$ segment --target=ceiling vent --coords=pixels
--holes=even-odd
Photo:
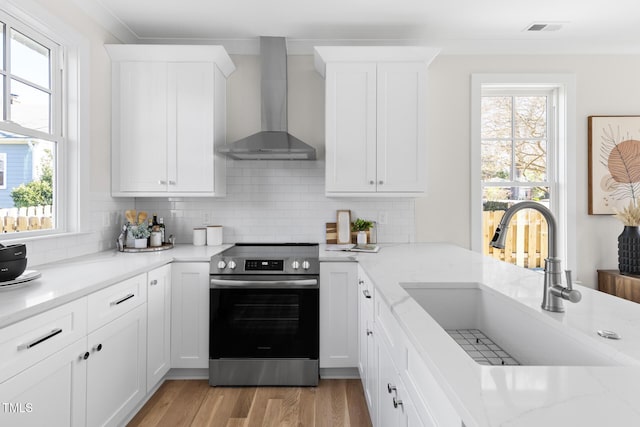
[[[534,23],[527,26],[524,31],[529,32],[544,32],[557,31],[562,28],[562,24],[558,23]]]

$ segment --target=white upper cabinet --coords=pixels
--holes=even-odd
[[[224,196],[226,192],[226,159],[215,152],[216,146],[226,143],[226,79],[235,67],[221,46],[105,45],[112,59],[112,195],[129,197],[180,196]]]
[[[426,191],[426,89],[427,67],[438,51],[431,48],[405,47],[315,47],[316,69],[326,78],[325,119],[326,157],[326,193],[330,196],[416,196]]]

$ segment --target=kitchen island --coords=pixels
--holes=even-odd
[[[565,302],[565,313],[551,313],[541,309],[543,282],[542,274],[504,263],[452,245],[444,244],[385,245],[378,254],[357,254],[357,260],[375,286],[377,293],[389,307],[395,319],[416,349],[466,427],[505,426],[627,426],[640,424],[640,404],[637,399],[640,389],[640,305],[586,287],[578,286],[583,300],[576,304]],[[608,360],[607,366],[484,366],[476,363],[454,342],[400,284],[423,284],[436,283],[440,285],[478,284],[488,290],[509,298],[521,305],[521,309],[544,317],[546,322],[565,330],[572,339],[597,350]],[[620,333],[621,340],[606,340],[596,333],[600,328]],[[558,351],[551,346],[544,351]]]
[[[566,313],[550,313],[541,309],[543,275],[503,263],[453,245],[437,243],[426,244],[386,244],[375,254],[320,251],[320,261],[357,261],[375,288],[375,296],[386,306],[432,376],[435,382],[466,427],[507,426],[624,426],[640,424],[640,406],[636,397],[640,392],[640,305],[578,285],[583,297],[578,304],[565,303]],[[407,292],[400,284],[425,284],[436,283],[440,286],[474,284],[517,303],[524,310],[543,317],[545,322],[567,331],[571,339],[596,349],[609,362],[601,366],[486,366],[477,364],[450,338],[436,322]],[[173,250],[135,254],[112,252],[99,253],[54,264],[28,267],[42,272],[43,277],[22,287],[0,292],[0,329],[172,262],[208,262],[210,257],[230,246],[206,247],[178,244]],[[597,335],[597,329],[613,330],[622,336],[622,340],[607,340]],[[417,391],[429,385],[417,381]],[[545,351],[556,352],[552,346]]]

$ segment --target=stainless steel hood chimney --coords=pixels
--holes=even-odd
[[[287,132],[287,71],[286,42],[284,37],[260,37],[261,71],[261,113],[262,131],[235,142],[224,145],[218,151],[234,159],[243,160],[316,160],[316,150]]]

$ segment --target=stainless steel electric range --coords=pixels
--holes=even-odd
[[[318,244],[304,243],[249,244],[243,243],[234,246],[211,258],[210,267],[209,384],[213,386],[254,386],[258,385],[297,386],[314,386],[318,384],[319,374],[319,261]]]

